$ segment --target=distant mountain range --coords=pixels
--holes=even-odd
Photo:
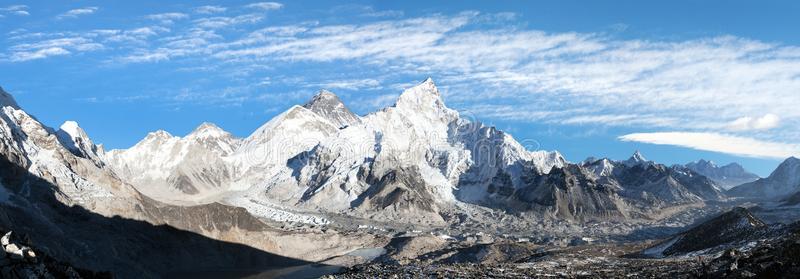
[[[686,164],[685,167],[705,176],[713,180],[725,189],[729,189],[735,186],[754,181],[761,177],[747,171],[740,165],[736,163],[732,163],[722,166],[717,166],[713,161],[701,160]]]
[[[447,108],[434,82],[429,79],[402,92],[394,105],[360,117],[350,111],[333,92],[321,91],[303,106],[294,106],[268,121],[245,138],[238,138],[211,123],[204,123],[182,138],[163,131],[152,132],[130,149],[108,151],[96,144],[77,123],[69,121],[56,130],[46,126],[20,108],[11,96],[0,88],[0,156],[4,171],[0,176],[0,206],[9,213],[0,216],[1,228],[21,230],[51,248],[51,255],[97,270],[138,270],[150,274],[161,274],[171,268],[190,269],[197,265],[232,264],[259,264],[277,256],[250,251],[250,246],[284,255],[316,259],[327,255],[313,252],[315,246],[335,235],[338,243],[362,243],[375,239],[358,233],[343,235],[326,230],[303,239],[303,246],[278,245],[291,239],[263,222],[308,224],[314,226],[338,225],[359,228],[356,221],[387,224],[444,228],[470,223],[482,229],[508,222],[530,232],[532,226],[554,228],[565,223],[652,221],[715,201],[725,201],[728,195],[782,199],[800,189],[800,164],[796,158],[787,159],[769,178],[759,179],[735,164],[719,167],[708,161],[670,167],[648,160],[638,150],[627,160],[592,159],[571,164],[558,151],[530,151],[504,131],[462,118],[457,111]],[[138,263],[133,259],[146,253],[136,249],[163,247],[166,255],[202,253],[206,259],[169,266],[161,256]],[[130,240],[141,234],[141,246],[128,246],[112,241],[117,235]],[[329,248],[326,253],[346,253],[353,247],[342,245]],[[48,232],[62,231],[74,238],[63,242]],[[184,247],[163,241],[185,239],[196,246]],[[74,257],[92,250],[101,260]],[[751,180],[726,192],[719,187]],[[215,243],[219,240],[232,243],[246,243],[249,247]],[[175,231],[153,226],[165,224],[185,231]],[[216,245],[226,248],[203,252],[204,248]],[[20,219],[30,221],[28,226],[19,226]],[[93,241],[94,234],[106,236]],[[118,255],[113,251],[131,251]]]

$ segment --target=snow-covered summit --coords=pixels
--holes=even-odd
[[[65,121],[60,127],[58,131],[56,131],[56,135],[59,141],[68,149],[76,155],[89,159],[99,164],[102,164],[100,157],[105,153],[101,146],[95,145],[85,131],[74,121]]]
[[[226,131],[214,124],[209,122],[204,122],[185,137],[190,138],[203,139],[212,138],[231,137],[232,135]]]
[[[419,112],[440,112],[448,110],[443,101],[440,93],[438,89],[431,78],[428,78],[417,85],[405,90],[399,97],[396,102],[395,107],[402,109],[416,110]]]
[[[630,166],[634,166],[642,164],[648,164],[652,162],[648,160],[647,160],[642,153],[638,150],[636,150],[632,156],[630,158],[623,162],[625,165]]]

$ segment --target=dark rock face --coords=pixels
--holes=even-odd
[[[2,87],[0,87],[0,107],[2,107],[9,106],[14,108],[19,109],[19,107],[14,98],[8,93],[4,91]]]
[[[702,277],[711,278],[796,278],[800,272],[800,223],[796,223],[787,228],[783,236],[765,241],[749,251],[741,251],[737,249],[726,250],[721,257],[711,260],[708,264],[704,264],[699,273]]]
[[[112,278],[111,273],[95,272],[78,268],[56,260],[45,254],[39,249],[30,246],[31,241],[29,237],[25,236],[20,236],[10,231],[7,232],[0,230],[0,234],[3,234],[2,241],[2,246],[0,246],[0,278],[68,278],[72,279],[85,278]]]
[[[9,202],[0,204],[0,229],[13,230],[15,234],[25,235],[40,248],[36,254],[45,254],[80,269],[111,272],[118,278],[144,278],[165,277],[186,272],[229,272],[243,276],[254,274],[273,268],[304,265],[306,262],[275,255],[248,246],[215,240],[195,233],[181,230],[168,226],[117,217],[110,218],[89,211],[79,206],[68,207],[57,200],[57,188],[49,182],[31,174],[2,154],[0,158],[0,187],[11,194]],[[160,207],[158,203],[142,198],[143,202],[138,206],[143,215],[157,216],[165,222],[175,222],[186,229],[198,230],[204,228],[227,226],[236,226],[243,229],[258,229],[250,227],[261,222],[254,222],[253,216],[242,217],[242,212],[230,212],[230,207],[219,205],[207,205],[202,208]],[[55,272],[61,269],[47,270]]]
[[[415,167],[394,169],[385,174],[377,175],[370,170],[365,179],[371,187],[356,199],[351,205],[351,207],[371,211],[391,210],[394,211],[416,211],[422,213],[428,213],[434,215],[438,215],[438,209],[435,204],[434,195],[421,179],[421,175]]]
[[[704,176],[684,168],[673,168],[647,161],[639,154],[624,162],[616,162],[605,159],[575,164],[568,164],[561,168],[554,168],[547,174],[538,173],[534,168],[523,168],[522,186],[517,188],[500,173],[492,181],[488,189],[497,197],[506,199],[502,202],[495,203],[525,210],[542,210],[554,213],[556,217],[572,220],[597,220],[620,219],[646,216],[647,212],[665,207],[723,199],[725,196],[713,181]]]
[[[322,90],[303,106],[335,124],[340,128],[352,125],[360,122],[359,117],[349,110],[336,95],[326,90]]]
[[[514,194],[517,199],[530,204],[531,208],[538,207],[550,207],[558,217],[573,220],[580,220],[596,218],[624,217],[626,213],[618,206],[623,203],[616,193],[613,185],[598,182],[589,175],[585,169],[577,165],[569,165],[564,168],[554,169],[548,174],[534,178],[527,187],[521,189]]]
[[[706,249],[719,246],[725,244],[732,244],[756,239],[764,236],[769,232],[770,228],[745,208],[734,208],[734,209],[699,225],[677,236],[673,244],[664,250],[663,255],[669,255],[682,254]]]
[[[736,163],[731,163],[724,166],[718,166],[713,162],[705,160],[698,160],[700,161],[687,163],[685,167],[692,170],[713,180],[722,186],[722,187],[729,188],[754,181],[760,178],[756,175],[747,171],[740,165]]]

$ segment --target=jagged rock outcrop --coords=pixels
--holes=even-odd
[[[30,241],[19,237],[11,231],[0,231],[3,235],[1,240],[2,244],[0,247],[0,277],[9,279],[48,278],[67,278],[71,279],[90,278],[112,278],[111,274],[107,273],[91,271],[74,267],[70,265],[56,260],[44,254],[39,250],[28,246]]]
[[[780,231],[778,236],[761,240],[753,247],[746,249],[734,248],[724,251],[722,255],[704,263],[698,275],[707,278],[795,278],[800,270],[800,223],[793,223]]]

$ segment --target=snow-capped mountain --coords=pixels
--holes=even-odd
[[[262,186],[255,182],[246,195],[227,199],[232,203],[248,207],[251,200],[264,200],[331,212],[347,212],[369,217],[403,220],[416,219],[441,223],[440,208],[452,207],[457,200],[474,201],[490,196],[487,187],[496,175],[510,174],[511,179],[520,185],[524,171],[546,173],[554,167],[563,166],[566,161],[556,152],[529,152],[510,136],[495,129],[461,119],[457,112],[446,107],[433,81],[429,79],[403,92],[395,105],[359,118],[343,117],[352,114],[329,92],[321,92],[306,107],[314,108],[312,112],[326,121],[313,121],[314,125],[304,131],[315,131],[326,138],[304,136],[305,141],[310,143],[303,152],[298,152],[283,166],[275,165],[274,176],[261,176]],[[320,99],[326,99],[325,106],[317,105]]]
[[[790,157],[783,162],[767,177],[748,183],[740,185],[730,189],[727,193],[732,196],[752,198],[780,199],[800,191],[800,159],[794,157]]]
[[[168,201],[183,202],[197,202],[226,190],[223,186],[231,179],[233,172],[232,167],[222,159],[231,154],[239,145],[240,141],[218,127],[209,123],[203,123],[192,132],[183,138],[174,136],[163,130],[150,133],[141,141],[131,148],[124,150],[111,150],[106,154],[105,159],[122,178],[136,186],[138,190],[149,196]]]
[[[0,154],[16,166],[25,169],[32,174],[50,181],[56,186],[63,202],[67,204],[77,204],[104,214],[110,214],[117,209],[132,204],[126,200],[136,196],[135,191],[111,173],[106,171],[101,160],[102,148],[94,145],[84,131],[75,122],[68,122],[63,125],[61,130],[56,131],[44,125],[20,108],[11,96],[0,88]]]
[[[345,243],[357,240],[361,242],[370,238],[333,234],[305,234],[300,245],[283,248],[283,242],[297,241],[271,227],[241,208],[215,203],[187,206],[176,206],[156,201],[136,190],[146,185],[131,186],[125,179],[138,178],[134,172],[122,179],[110,165],[123,161],[128,171],[136,168],[148,175],[162,175],[158,172],[173,172],[162,177],[191,176],[186,185],[219,185],[207,177],[223,177],[207,171],[214,159],[232,153],[238,141],[211,124],[203,125],[186,137],[178,138],[163,132],[152,133],[135,148],[103,155],[102,149],[91,141],[86,132],[75,123],[69,121],[58,130],[47,127],[21,109],[10,95],[0,88],[0,213],[0,228],[10,230],[41,246],[50,256],[80,267],[98,271],[111,271],[118,278],[158,278],[174,272],[192,272],[209,269],[257,270],[265,266],[308,264],[304,261],[292,259],[304,257],[313,259],[346,253],[355,249]],[[335,235],[341,247],[328,242],[329,235]],[[117,156],[116,160],[109,160],[109,156]],[[150,165],[156,170],[147,172]],[[327,247],[320,253],[320,247]]]
[[[185,138],[175,137],[163,131],[155,132],[130,149],[109,151],[105,157],[114,170],[144,193],[159,200],[178,204],[218,200],[260,212],[259,206],[265,204],[284,205],[299,209],[404,219],[413,218],[441,222],[439,208],[451,208],[457,200],[478,203],[493,199],[490,184],[507,177],[510,184],[503,187],[522,187],[526,176],[546,173],[567,163],[558,152],[528,151],[509,135],[491,127],[461,119],[457,112],[446,107],[433,81],[429,79],[403,92],[394,106],[361,117],[355,116],[332,92],[322,91],[304,106],[295,106],[270,120],[244,139],[237,139],[207,123]]]
[[[653,162],[648,160],[642,155],[640,151],[636,150],[634,153],[630,158],[622,162],[624,164],[630,167],[638,165],[647,164],[652,164]]]
[[[722,187],[727,189],[746,183],[754,181],[761,177],[747,171],[740,165],[736,163],[731,163],[724,166],[718,166],[712,161],[702,160],[688,163],[684,166],[715,181]]]
[[[628,161],[588,160],[578,164],[569,163],[558,151],[529,151],[509,134],[483,124],[463,119],[458,112],[447,107],[433,81],[429,79],[404,91],[393,106],[360,117],[353,114],[331,92],[321,92],[304,106],[295,106],[269,120],[247,137],[239,139],[211,123],[204,123],[183,138],[164,131],[152,132],[130,149],[103,151],[77,123],[69,121],[54,131],[23,111],[10,96],[0,89],[0,168],[0,209],[0,225],[28,233],[51,249],[53,255],[100,270],[137,270],[147,275],[160,274],[178,266],[189,270],[201,266],[261,265],[275,256],[247,250],[251,247],[297,258],[319,260],[353,251],[355,246],[340,243],[364,243],[365,235],[320,230],[288,240],[303,245],[283,245],[290,235],[262,221],[324,225],[345,220],[341,226],[352,230],[355,222],[443,228],[462,222],[483,226],[502,222],[527,222],[520,227],[528,231],[534,221],[558,231],[567,227],[567,222],[649,220],[724,197],[713,181],[687,168],[669,167],[647,160],[637,151]],[[169,257],[199,253],[208,257],[173,264]],[[160,252],[142,261],[133,260],[157,246]],[[66,240],[53,237],[53,233],[72,236]],[[75,257],[91,252],[98,256],[93,258]],[[23,227],[13,220],[28,220]],[[328,242],[336,237],[337,246]]]
[[[360,117],[355,115],[330,91],[321,91],[303,106],[294,106],[270,120],[244,139],[237,139],[211,124],[205,124],[184,138],[174,137],[163,131],[153,132],[131,149],[109,151],[105,157],[114,169],[141,191],[161,201],[179,204],[219,201],[246,208],[253,214],[262,215],[276,206],[307,212],[337,213],[375,219],[415,223],[443,223],[443,212],[457,211],[461,203],[515,211],[530,211],[544,213],[554,217],[581,220],[597,218],[639,218],[664,207],[722,199],[723,195],[712,181],[688,169],[671,168],[649,161],[638,151],[627,161],[599,160],[570,165],[558,152],[529,151],[510,135],[491,127],[461,118],[458,112],[447,107],[433,81],[428,79],[404,91],[393,106]]]

